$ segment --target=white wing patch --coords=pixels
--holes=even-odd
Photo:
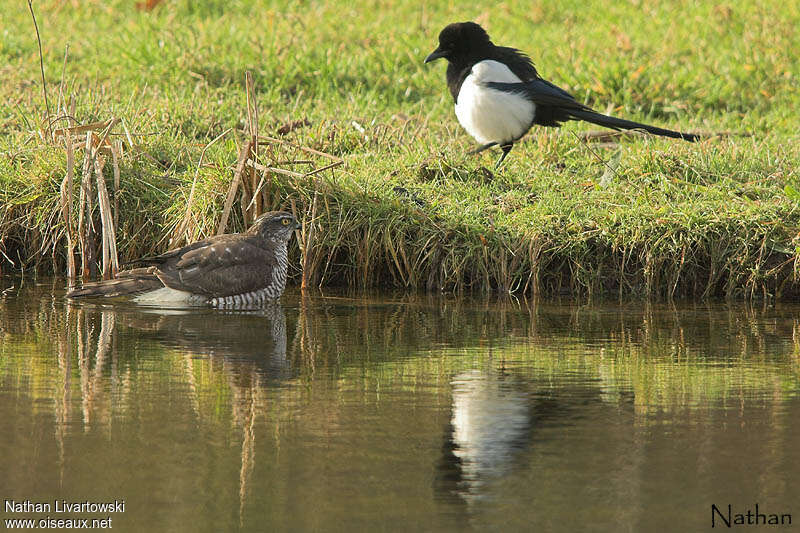
[[[161,288],[143,293],[135,297],[134,301],[139,304],[160,305],[197,305],[205,302],[206,298],[189,292],[177,290],[167,287]]]
[[[460,124],[481,144],[487,144],[493,142],[500,144],[516,141],[530,128],[535,112],[535,105],[523,96],[485,87],[486,82],[520,83],[521,81],[505,64],[492,60],[484,60],[474,65],[461,86],[455,107],[455,111]]]

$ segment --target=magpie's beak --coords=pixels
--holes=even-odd
[[[448,56],[448,51],[438,48],[435,50],[425,58],[424,63],[428,63],[440,58]]]

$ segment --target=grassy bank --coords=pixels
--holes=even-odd
[[[505,2],[485,11],[411,2],[203,2],[168,0],[149,12],[130,2],[35,2],[42,37],[51,116],[56,112],[59,91],[75,104],[74,123],[66,119],[49,128],[120,119],[107,138],[121,146],[118,190],[114,189],[112,164],[102,170],[118,208],[117,246],[122,261],[216,232],[248,125],[244,72],[253,73],[260,134],[282,140],[259,146],[259,164],[278,170],[256,172],[264,208],[294,209],[305,222],[301,247],[293,244],[294,264],[305,264],[308,283],[405,286],[437,290],[496,289],[538,294],[560,293],[668,296],[785,296],[798,294],[796,237],[800,220],[800,145],[797,131],[800,3],[759,1],[744,5],[683,2]],[[734,133],[695,144],[639,137],[584,143],[585,126],[570,123],[559,131],[537,128],[514,150],[499,173],[490,171],[497,154],[465,155],[474,143],[458,126],[444,82],[444,66],[421,64],[446,22],[470,19],[482,21],[498,44],[515,44],[530,53],[542,74],[598,110],[685,131]],[[0,25],[0,232],[1,270],[64,270],[66,229],[59,211],[59,190],[68,165],[63,137],[42,135],[44,108],[35,31],[26,4],[14,3]],[[240,230],[248,219],[237,196],[227,229]],[[342,165],[315,173],[331,161],[299,146],[343,159]],[[73,219],[78,215],[79,177],[73,182]],[[195,192],[184,224],[193,182]],[[83,153],[76,147],[77,170]]]

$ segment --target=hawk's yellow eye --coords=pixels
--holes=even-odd
[[[288,218],[284,218],[283,220],[282,218],[281,224],[285,226],[289,225],[289,220]]]

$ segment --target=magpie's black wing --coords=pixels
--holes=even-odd
[[[578,102],[566,91],[544,79],[539,78],[531,81],[517,83],[487,82],[487,87],[506,92],[522,95],[536,105],[536,109],[533,123],[545,126],[559,126],[561,122],[569,120],[582,120],[605,127],[617,130],[643,130],[656,135],[682,139],[688,141],[699,141],[699,136],[661,128],[601,114]]]
[[[485,84],[490,88],[520,95],[527,99],[535,104],[535,114],[532,122],[541,126],[557,127],[567,120],[576,120],[576,114],[582,112],[591,112],[590,108],[576,101],[573,96],[566,91],[542,78],[537,78],[533,80],[513,83],[491,82]]]
[[[509,83],[497,82],[487,82],[486,85],[490,88],[511,93],[520,94],[538,106],[554,106],[566,109],[591,110],[590,108],[576,101],[573,96],[563,89],[544,79],[539,78],[526,82]]]

